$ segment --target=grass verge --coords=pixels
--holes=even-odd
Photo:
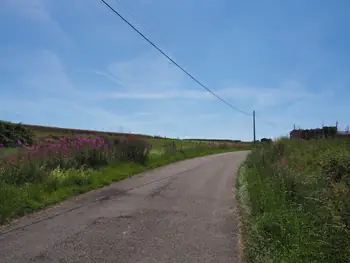
[[[255,148],[248,157],[245,163],[241,166],[237,177],[236,192],[241,220],[241,231],[243,236],[244,252],[247,262],[265,263],[274,262],[278,263],[313,262],[349,262],[350,254],[350,202],[349,198],[350,176],[350,141],[334,139],[335,140],[313,140],[309,141],[289,140],[282,140],[272,144],[266,144]]]
[[[73,196],[101,187],[126,178],[135,174],[154,168],[166,165],[173,162],[179,161],[184,159],[198,157],[212,154],[243,150],[242,148],[230,148],[226,149],[211,148],[207,149],[190,149],[186,151],[178,151],[172,154],[157,155],[151,156],[149,164],[146,166],[134,163],[124,163],[113,166],[106,167],[99,170],[87,169],[74,169],[64,170],[56,169],[51,173],[49,178],[43,182],[39,183],[27,183],[21,186],[11,185],[0,181],[0,224],[3,224],[14,218],[39,210],[66,199]]]

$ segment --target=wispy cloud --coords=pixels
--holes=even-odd
[[[175,66],[170,63],[162,56],[154,52],[149,52],[126,61],[120,61],[114,62],[108,65],[106,71],[95,71],[96,74],[103,75],[112,80],[118,79],[118,84],[121,84],[125,89],[137,91],[148,90],[162,90],[172,88],[181,88],[184,80],[184,75]]]
[[[232,103],[244,107],[246,107],[258,110],[263,110],[283,105],[284,106],[289,107],[301,101],[313,100],[326,95],[323,93],[313,93],[298,87],[291,88],[282,86],[276,88],[254,87],[237,87],[215,90],[215,93],[219,96]],[[114,92],[103,94],[105,95],[100,94],[104,99],[129,100],[175,100],[179,99],[190,100],[218,100],[213,95],[206,91],[202,91],[199,86],[198,90],[186,90],[181,88],[177,89],[160,91],[153,91],[153,90],[137,92],[136,91]]]
[[[185,99],[209,99],[213,97],[208,93],[199,91],[174,90],[172,91],[144,92],[117,92],[108,94],[108,98],[115,99],[126,99],[147,100],[152,100]]]
[[[106,70],[94,71],[94,73],[111,80],[118,85],[119,91],[106,93],[101,93],[97,96],[101,99],[132,100],[143,100],[147,101],[154,100],[175,100],[179,99],[192,100],[213,100],[218,99],[188,78],[179,70],[161,56],[150,55],[150,53],[125,62],[115,62],[109,65]],[[290,106],[300,101],[313,99],[319,96],[324,96],[323,92],[318,94],[308,91],[308,89],[295,81],[286,81],[275,87],[253,86],[237,86],[225,87],[213,89],[215,93],[231,103],[240,106],[251,109],[260,110],[271,108],[283,105]]]
[[[122,85],[122,83],[120,79],[116,76],[104,71],[94,69],[90,69],[90,70],[87,71],[94,74],[95,74],[99,76],[107,78],[109,80],[114,83],[118,85]]]

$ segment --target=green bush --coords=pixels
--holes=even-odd
[[[0,121],[0,146],[5,147],[18,147],[19,143],[25,145],[29,146],[33,145],[35,135],[30,130],[26,128],[20,123],[16,124],[8,122],[2,121]]]
[[[173,154],[177,152],[177,147],[174,141],[170,142],[169,142],[165,144],[164,145],[164,150],[165,154],[169,155]]]
[[[261,141],[262,143],[266,142],[264,143],[272,143],[272,139],[268,138],[262,138]]]
[[[119,141],[119,142],[115,141],[116,144],[117,142],[120,147],[120,160],[124,162],[132,162],[139,163],[145,165],[148,163],[149,159],[149,154],[151,149],[151,145],[146,141],[141,139],[135,138],[131,138],[133,139],[128,139]]]

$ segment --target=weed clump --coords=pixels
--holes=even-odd
[[[26,128],[20,123],[16,124],[10,122],[0,121],[0,147],[11,147],[18,146],[19,143],[25,145],[29,146],[33,144],[35,137],[32,131]]]

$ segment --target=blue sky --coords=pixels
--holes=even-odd
[[[209,94],[168,61],[109,10],[98,0],[2,0],[0,11],[0,119],[26,123],[88,129],[142,133],[172,137],[191,137],[226,138],[252,140],[252,118],[231,109]],[[310,128],[322,125],[334,125],[338,119],[341,130],[349,123],[350,73],[350,36],[349,32],[350,18],[347,13],[350,8],[350,1],[329,1],[305,0],[285,1],[182,0],[176,1],[154,0],[108,0],[108,2],[193,75],[227,101],[247,112],[255,110],[261,118],[257,119],[257,137],[275,137],[287,134],[295,124],[303,128]]]

